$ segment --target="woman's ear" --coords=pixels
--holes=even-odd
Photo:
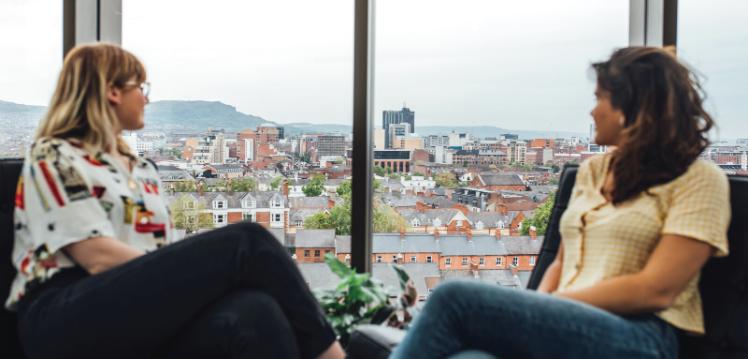
[[[112,105],[117,105],[121,104],[122,98],[122,90],[114,86],[109,86],[107,89],[107,98],[111,106]]]

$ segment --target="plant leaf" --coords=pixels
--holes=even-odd
[[[341,262],[336,256],[331,253],[327,253],[325,256],[325,261],[331,271],[341,278],[342,278],[352,273],[354,273],[352,269],[348,267],[345,263]]]

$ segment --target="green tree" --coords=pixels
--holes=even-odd
[[[425,176],[423,173],[419,172],[415,172],[411,175],[416,176],[426,177]]]
[[[280,176],[276,176],[270,183],[271,189],[275,190],[279,190],[278,189],[284,177]]]
[[[320,212],[310,217],[305,220],[305,228],[310,229],[335,229],[336,234],[341,235],[349,235],[351,226],[351,215],[352,189],[350,181],[343,181],[337,190],[337,194],[343,199],[343,203],[333,207],[329,212]],[[379,201],[374,203],[373,227],[375,232],[395,232],[405,226],[405,221],[395,210]],[[377,191],[379,187],[379,182],[373,180],[374,191]]]
[[[190,196],[186,194],[182,194],[170,205],[171,218],[176,228],[185,230],[188,234],[196,232],[199,229],[204,229],[213,228],[213,219],[210,213],[204,212],[205,206],[200,202],[195,200]]]
[[[435,184],[440,187],[449,188],[456,188],[459,184],[459,183],[455,174],[451,172],[444,172],[442,173],[438,173],[435,177]]]
[[[545,235],[552,211],[555,197],[555,193],[551,193],[547,198],[544,203],[537,208],[531,218],[523,220],[520,232],[523,235],[528,235],[530,227],[535,226],[537,235]]]
[[[401,216],[391,207],[383,204],[381,201],[377,201],[374,205],[373,226],[374,232],[385,233],[397,232],[401,229],[405,227],[405,219]]]
[[[337,205],[330,209],[329,213],[325,212],[320,212],[310,217],[305,220],[305,228],[310,229],[335,229],[335,233],[339,235],[350,235],[351,222],[350,205],[345,205]]]
[[[338,195],[346,201],[349,202],[351,201],[352,185],[350,180],[346,180],[341,183],[338,187],[336,191]],[[378,183],[377,181],[373,181],[373,182]]]
[[[385,169],[382,167],[378,166],[374,166],[373,171],[377,176],[383,177],[385,174]]]
[[[257,187],[256,179],[249,177],[243,177],[229,180],[230,185],[228,186],[231,191],[240,192],[251,192],[256,191]]]
[[[171,189],[175,192],[196,192],[197,190],[196,182],[194,181],[176,181],[178,182],[173,182],[169,185]]]
[[[302,186],[302,190],[307,197],[313,197],[320,196],[324,191],[324,184],[326,180],[324,176],[319,174],[313,176],[311,180],[303,187]]]

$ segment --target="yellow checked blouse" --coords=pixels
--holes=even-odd
[[[730,220],[729,184],[726,175],[713,163],[700,159],[695,161],[683,175],[667,183],[651,187],[648,194],[642,194],[615,207],[605,199],[600,190],[607,173],[611,156],[607,154],[593,157],[581,164],[569,204],[561,219],[560,228],[564,249],[563,265],[559,287],[560,291],[588,287],[608,278],[634,273],[643,269],[649,257],[663,234],[681,235],[705,242],[716,248],[715,257],[728,255],[727,232]],[[697,286],[698,276],[691,280],[672,306],[655,314],[675,327],[694,333],[704,333],[701,299]]]

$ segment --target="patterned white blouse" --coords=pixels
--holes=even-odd
[[[73,267],[77,264],[61,250],[66,245],[93,237],[104,236],[111,237],[145,251],[152,251],[176,239],[168,208],[160,192],[160,183],[156,169],[150,162],[136,156],[131,157],[132,171],[112,155],[103,152],[88,153],[78,141],[46,138],[34,142],[28,151],[18,184],[15,199],[15,236],[12,260],[18,272],[6,303],[8,309],[13,310],[26,292],[32,290],[64,268]]]

